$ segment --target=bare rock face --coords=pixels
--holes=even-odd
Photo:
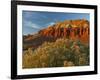
[[[39,34],[43,35],[41,36],[52,37],[57,38],[61,37],[75,39],[76,38],[80,38],[81,40],[81,38],[86,42],[85,38],[87,38],[88,40],[89,34],[89,22],[88,21],[83,19],[84,20],[67,20],[63,22],[56,23],[56,24],[49,27],[43,30],[39,31]]]
[[[30,47],[36,47],[40,45],[44,42],[46,41],[50,42],[54,41],[59,38],[67,38],[73,40],[77,40],[77,39],[84,43],[88,43],[89,41],[89,21],[88,21],[84,19],[81,19],[77,20],[66,20],[62,22],[58,22],[51,26],[48,26],[47,28],[40,30],[37,34],[33,35],[28,35],[23,37],[24,39],[24,41],[23,41],[25,45],[23,46],[27,48],[26,49]]]

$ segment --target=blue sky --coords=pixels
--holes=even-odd
[[[22,30],[23,34],[23,35],[35,33],[40,30],[49,26],[50,25],[52,25],[56,23],[57,22],[67,20],[84,19],[82,18],[89,20],[90,18],[89,14],[85,13],[69,13],[55,12],[46,12],[32,11],[23,11],[22,14],[22,24],[23,32]]]

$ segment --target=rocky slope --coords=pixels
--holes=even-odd
[[[66,38],[74,40],[78,40],[77,39],[84,43],[89,43],[89,21],[88,21],[84,19],[80,19],[78,20],[66,20],[62,22],[58,22],[55,24],[47,27],[47,28],[40,30],[37,34],[31,35],[29,35],[23,36],[23,42],[24,46],[23,44],[23,49],[33,48],[34,49],[38,47],[38,46],[42,44],[46,41],[50,42],[54,42],[56,39],[61,38]]]

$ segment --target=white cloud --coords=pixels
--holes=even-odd
[[[49,26],[56,24],[55,23],[55,22],[51,22],[46,25]]]
[[[50,25],[54,25],[56,23],[52,22],[51,21]]]
[[[29,27],[36,29],[40,29],[42,28],[38,25],[30,21],[25,20],[24,22],[24,26]]]

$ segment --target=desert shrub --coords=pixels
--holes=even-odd
[[[23,68],[35,68],[50,67],[61,67],[65,66],[63,67],[72,66],[80,66],[89,65],[89,46],[81,43],[81,42],[77,40],[78,41],[68,40],[70,39],[65,39],[61,38],[63,39],[58,39],[54,42],[44,42],[43,44],[33,51],[30,49],[29,49],[25,52],[23,54]]]

